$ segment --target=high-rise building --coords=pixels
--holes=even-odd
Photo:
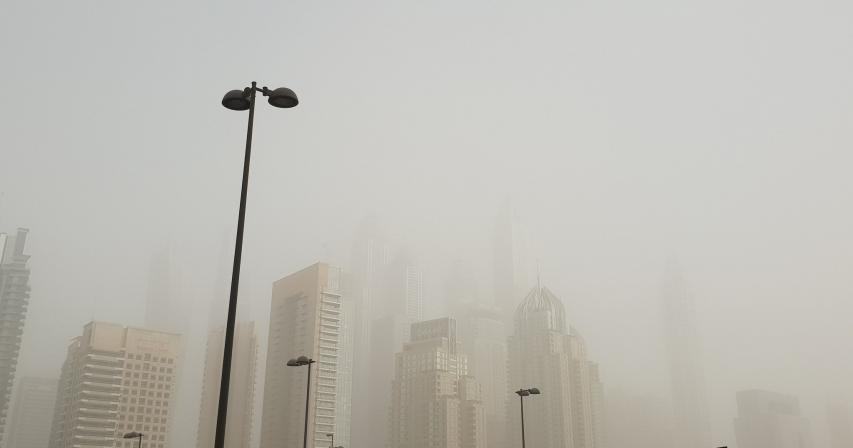
[[[411,339],[395,357],[395,374],[392,386],[392,403],[390,415],[390,447],[399,448],[485,448],[485,417],[480,399],[480,387],[474,378],[467,375],[467,362],[456,336],[456,321],[450,317],[411,324]]]
[[[377,314],[375,310],[380,308],[378,304],[381,283],[389,258],[390,250],[374,217],[370,217],[361,224],[356,236],[352,251],[348,280],[344,285],[346,289],[345,295],[351,303],[352,315],[350,328],[353,336],[352,345],[352,384],[357,386],[352,389],[352,403],[365,409],[373,402],[370,387],[373,369],[371,362],[371,334],[373,321]],[[352,415],[352,446],[380,446],[385,441],[373,431],[374,419],[371,412],[357,412]]]
[[[257,361],[257,339],[254,322],[237,322],[235,329],[233,347],[225,439],[225,446],[232,448],[250,448],[254,413],[255,380]],[[220,326],[211,330],[209,334],[205,362],[196,446],[200,448],[208,448],[214,446],[224,342],[224,328]]]
[[[689,291],[682,275],[674,267],[670,267],[662,289],[662,317],[665,343],[668,357],[674,416],[674,446],[686,448],[702,448],[710,445],[710,425],[706,397],[704,376],[701,358],[702,350],[697,332],[693,297]]]
[[[423,294],[422,275],[419,267],[412,257],[402,252],[384,266],[374,302],[374,313],[370,331],[369,376],[366,386],[370,394],[367,401],[363,403],[367,410],[370,433],[368,440],[369,446],[382,446],[388,439],[388,414],[391,404],[391,390],[390,385],[394,376],[394,355],[403,348],[403,344],[409,340],[409,332],[411,324],[421,320]]]
[[[831,448],[846,448],[853,447],[853,414],[848,404],[840,401],[830,403],[827,407],[827,421],[829,428],[831,443]]]
[[[173,398],[181,343],[179,335],[103,322],[91,322],[84,327],[83,334],[72,341],[62,368],[53,417],[50,448],[85,447],[135,447],[136,441],[122,439],[123,434],[134,431],[144,433],[142,448],[163,448],[168,446],[170,425],[173,414]]]
[[[738,415],[735,421],[735,432],[739,448],[811,448],[812,442],[808,420],[802,417],[800,413],[799,401],[796,397],[762,390],[738,391],[737,396]]]
[[[24,253],[28,233],[27,229],[19,228],[14,236],[0,233],[0,441],[3,441],[3,431],[6,425],[6,416],[19,355],[26,314],[30,296],[29,276],[30,272],[28,265],[30,256]]]
[[[189,310],[180,289],[180,275],[175,262],[175,256],[171,247],[157,252],[152,257],[149,268],[149,275],[146,302],[145,327],[185,335],[189,324]]]
[[[588,359],[584,341],[575,329],[569,327],[562,302],[548,289],[537,285],[529,293],[517,309],[515,316],[515,331],[509,341],[509,386],[511,390],[523,388],[538,387],[542,395],[531,395],[525,410],[525,420],[527,440],[530,445],[542,448],[598,448],[603,446],[603,396],[597,366]],[[519,415],[514,409],[517,402],[513,401],[508,404],[513,411],[508,413],[510,444],[521,440]]]
[[[11,448],[40,448],[47,447],[49,443],[52,417],[56,399],[58,379],[53,378],[22,377],[17,386],[15,402],[11,416],[7,440],[4,446]]]
[[[468,356],[468,373],[478,380],[482,391],[481,397],[486,423],[487,446],[491,448],[500,448],[506,446],[506,405],[508,397],[507,370],[507,344],[505,323],[496,310],[471,304],[469,308],[458,313],[459,331],[459,338]]]
[[[494,292],[495,305],[502,311],[507,318],[507,322],[511,322],[511,315],[528,289],[528,278],[527,241],[517,215],[508,200],[497,217],[493,244]]]
[[[341,269],[322,263],[318,263],[277,281],[273,284],[260,446],[264,448],[287,446],[298,446],[302,443],[306,396],[307,367],[285,367],[289,359],[305,356],[317,361],[311,368],[311,385],[308,410],[307,439],[309,448],[326,446],[329,442],[328,434],[337,434],[338,403],[343,399],[349,401],[350,397],[338,397],[339,393],[348,389],[340,384],[352,374],[340,372],[339,358],[341,350],[341,322],[342,306],[346,298],[341,295]]]

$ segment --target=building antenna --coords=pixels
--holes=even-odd
[[[541,290],[541,280],[540,261],[538,257],[536,261],[537,282],[537,290]]]

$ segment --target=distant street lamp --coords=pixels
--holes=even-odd
[[[534,387],[529,389],[521,389],[514,392],[520,396],[521,423],[522,448],[526,448],[525,436],[524,419],[524,412],[523,401],[524,397],[531,395],[537,395],[541,393],[539,389]]]
[[[138,448],[141,448],[142,438],[143,438],[143,434],[138,432],[130,432],[123,435],[124,440],[125,439],[129,439],[138,438]]]
[[[328,438],[329,436],[331,440],[330,444],[330,448],[336,448],[334,444],[334,433],[327,433],[326,435]]]
[[[290,367],[297,367],[307,365],[308,367],[308,374],[306,398],[304,427],[303,448],[307,448],[307,436],[308,424],[309,408],[310,396],[311,374],[311,365],[316,362],[316,361],[305,356],[301,356],[295,359],[291,359],[285,364]]]
[[[243,238],[253,129],[254,111],[256,92],[260,92],[269,98],[268,102],[275,107],[284,108],[291,108],[298,105],[298,99],[294,92],[287,88],[278,88],[272,91],[266,87],[258,88],[257,83],[253,81],[251,87],[247,87],[242,90],[232,90],[225,94],[222,100],[222,105],[228,109],[238,111],[249,110],[248,125],[246,141],[238,222],[228,311],[225,335],[225,339],[216,428],[214,448],[224,448],[228,398],[229,390],[237,301]]]

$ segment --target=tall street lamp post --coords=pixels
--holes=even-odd
[[[123,438],[126,439],[138,438],[138,448],[141,448],[142,438],[143,438],[143,434],[139,432],[130,432],[123,435]]]
[[[233,90],[226,93],[222,100],[222,105],[228,109],[238,111],[249,111],[247,132],[236,240],[233,265],[226,329],[216,428],[214,448],[224,448],[227,411],[234,334],[243,239],[246,203],[250,163],[255,101],[256,92],[260,92],[267,97],[270,104],[280,108],[291,108],[298,105],[298,99],[294,92],[287,88],[279,88],[271,90],[266,87],[258,88],[257,83],[253,81],[250,87],[240,90]]]
[[[301,356],[295,359],[291,359],[287,362],[287,366],[296,367],[307,365],[308,367],[308,373],[307,386],[305,410],[303,444],[303,448],[307,448],[307,436],[309,412],[310,393],[311,377],[311,365],[316,362],[316,361],[305,356]]]
[[[525,436],[524,417],[524,412],[523,401],[524,397],[531,395],[537,395],[541,393],[539,389],[534,387],[529,389],[521,389],[514,392],[519,395],[520,399],[521,423],[522,448],[526,448]]]

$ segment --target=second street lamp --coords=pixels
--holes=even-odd
[[[143,438],[143,434],[139,432],[130,432],[123,435],[123,438],[126,439],[138,438],[138,448],[141,448],[142,438]]]
[[[299,358],[289,360],[286,365],[290,367],[297,367],[307,365],[308,367],[308,372],[307,387],[305,409],[304,431],[303,440],[303,448],[307,448],[307,437],[309,413],[310,394],[311,376],[311,365],[317,361],[304,356],[297,357]]]
[[[226,327],[221,379],[220,387],[214,448],[224,448],[229,388],[237,303],[237,296],[239,283],[245,216],[247,192],[250,166],[255,101],[256,93],[259,92],[268,97],[268,102],[275,107],[284,108],[291,108],[298,105],[298,100],[294,92],[287,88],[279,88],[271,90],[266,87],[258,88],[257,83],[253,81],[250,86],[240,90],[233,90],[226,93],[222,100],[222,105],[228,109],[238,111],[248,110],[249,112],[243,171],[237,231]]]
[[[524,413],[523,400],[525,396],[536,395],[541,393],[539,389],[534,387],[529,389],[521,389],[514,392],[520,397],[521,423],[522,448],[526,448],[525,436],[524,419]]]

